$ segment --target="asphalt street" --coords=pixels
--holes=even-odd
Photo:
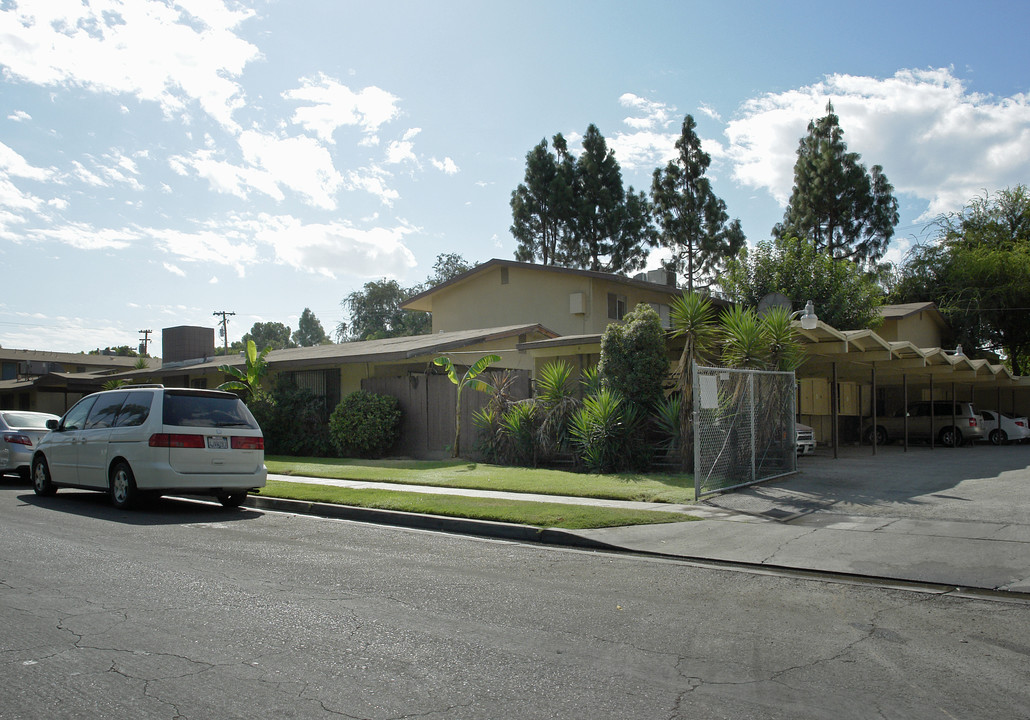
[[[672,560],[541,546],[247,509],[227,511],[213,505],[167,499],[135,513],[113,510],[101,494],[63,490],[52,498],[36,498],[27,486],[5,478],[0,491],[0,718],[394,718],[409,717],[468,718],[1018,718],[1030,716],[1030,606],[1021,600],[1002,601],[695,566]]]

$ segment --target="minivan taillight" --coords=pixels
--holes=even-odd
[[[150,436],[149,445],[153,447],[185,448],[198,449],[204,447],[204,436],[193,434],[176,434],[161,433]]]
[[[231,447],[234,449],[259,450],[264,450],[264,442],[263,437],[233,436],[231,439]]]

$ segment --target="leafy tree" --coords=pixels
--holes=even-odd
[[[809,123],[807,135],[800,140],[794,172],[794,188],[782,222],[773,228],[773,237],[798,236],[813,241],[817,250],[827,253],[835,259],[849,259],[862,265],[875,263],[885,252],[899,220],[897,200],[881,166],[875,164],[868,173],[858,153],[848,152],[838,118],[829,102],[826,116]]]
[[[266,356],[272,348],[267,347],[259,353],[254,340],[248,340],[246,345],[245,364],[242,370],[238,367],[225,364],[218,367],[219,371],[234,378],[219,385],[217,389],[231,391],[240,391],[245,393],[250,400],[263,395],[261,384],[262,379],[269,369]]]
[[[650,208],[645,193],[635,193],[632,186],[624,190],[620,167],[597,127],[591,123],[583,139],[583,150],[576,162],[575,196],[576,200],[575,243],[570,259],[573,265],[591,270],[615,273],[628,273],[643,267],[647,257],[647,248],[654,244],[653,233],[649,223]]]
[[[428,334],[431,330],[431,317],[430,313],[406,311],[401,309],[401,304],[415,295],[463,273],[473,268],[459,253],[440,253],[433,266],[433,272],[424,283],[405,289],[395,280],[383,279],[366,283],[360,291],[351,292],[340,304],[349,314],[350,322],[340,322],[334,331],[338,341],[352,340],[356,341]]]
[[[880,320],[877,310],[882,301],[882,292],[876,282],[854,263],[847,261],[835,261],[827,252],[818,250],[814,242],[792,237],[759,242],[753,249],[744,249],[720,277],[720,286],[734,301],[747,307],[755,308],[764,296],[772,292],[782,293],[800,305],[809,300],[813,301],[819,318],[828,324],[842,330],[868,328]]]
[[[614,390],[623,398],[645,410],[655,407],[663,397],[662,385],[669,373],[669,362],[666,347],[665,333],[658,315],[650,305],[640,303],[633,311],[626,315],[622,323],[610,323],[602,336],[598,371],[605,385]]]
[[[458,457],[460,452],[461,408],[462,391],[467,387],[484,392],[491,392],[492,386],[477,377],[484,372],[489,365],[502,359],[497,355],[488,355],[481,358],[469,368],[461,378],[458,377],[456,369],[451,360],[445,356],[438,357],[433,360],[434,364],[444,368],[449,379],[457,387],[455,422],[455,437],[452,449],[452,457]]]
[[[532,262],[538,260],[544,265],[562,265],[566,264],[570,241],[574,228],[575,163],[570,156],[564,137],[559,133],[553,137],[554,154],[548,150],[546,138],[526,154],[525,180],[512,192],[511,201],[513,223],[510,229],[518,244],[515,254],[517,261]]]
[[[292,340],[295,345],[302,347],[308,347],[325,344],[330,344],[331,340],[325,331],[320,321],[308,307],[304,309],[298,321],[298,327],[292,336]]]
[[[245,346],[248,341],[253,341],[258,348],[274,350],[295,347],[295,343],[291,340],[291,330],[288,326],[278,322],[255,322],[249,333],[245,333],[242,340]]]
[[[433,266],[433,274],[429,276],[424,284],[425,290],[448,281],[474,268],[474,266],[465,260],[460,254],[454,253],[439,253]]]
[[[340,304],[349,311],[350,324],[336,330],[339,338],[342,330],[345,338],[351,340],[369,340],[403,336],[427,334],[431,328],[431,317],[426,313],[414,313],[405,311],[400,308],[400,304],[415,294],[414,290],[403,288],[397,281],[384,279],[369,282],[364,285],[362,290],[350,293]]]
[[[688,291],[693,291],[695,275],[705,276],[717,271],[744,246],[746,240],[738,220],[729,221],[725,202],[715,195],[705,174],[711,162],[711,155],[701,150],[701,142],[695,132],[696,125],[692,116],[687,114],[683,122],[681,135],[675,144],[679,155],[663,169],[656,168],[653,175],[651,194],[654,215],[659,226],[661,243],[673,253],[668,268],[686,276]]]
[[[1013,372],[1020,375],[1030,372],[1030,328],[1024,308],[1030,307],[1030,193],[1024,184],[1001,191],[995,196],[984,195],[971,201],[962,211],[941,217],[937,222],[938,236],[934,242],[918,246],[912,250],[902,267],[891,298],[892,302],[934,301],[948,320],[953,333],[950,341],[961,344],[968,354],[977,350],[1004,355]]]
[[[121,357],[138,357],[138,351],[126,345],[113,347],[108,346],[102,350],[98,348],[88,352],[89,355],[111,355]]]

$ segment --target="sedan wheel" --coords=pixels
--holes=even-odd
[[[130,509],[135,501],[137,493],[134,477],[128,463],[120,462],[112,468],[110,483],[110,493],[112,504],[119,509]]]
[[[997,445],[1007,444],[1008,440],[1007,435],[1004,430],[995,429],[990,432],[989,436],[990,444]]]
[[[32,473],[33,489],[36,494],[42,496],[47,496],[55,494],[57,489],[53,484],[50,475],[46,459],[41,457],[33,460]]]

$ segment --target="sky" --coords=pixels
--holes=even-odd
[[[238,340],[256,322],[281,322],[295,329],[302,310],[309,307],[329,333],[348,316],[340,301],[370,281],[388,278],[408,287],[425,281],[441,253],[457,253],[470,263],[514,256],[509,197],[524,176],[526,152],[542,140],[562,132],[575,152],[588,124],[595,123],[617,156],[626,186],[648,191],[653,170],[671,160],[685,114],[694,116],[703,148],[714,160],[707,176],[752,243],[768,239],[790,196],[797,142],[832,101],[848,145],[868,167],[878,163],[895,188],[902,216],[886,259],[900,262],[912,244],[933,239],[932,220],[986,193],[1030,182],[1030,2],[898,2],[622,1],[416,2],[321,0],[0,0],[0,347],[71,352],[139,343],[141,329],[153,330],[150,354],[161,355],[161,328],[183,325],[217,326],[216,312],[229,311],[228,340]]]

